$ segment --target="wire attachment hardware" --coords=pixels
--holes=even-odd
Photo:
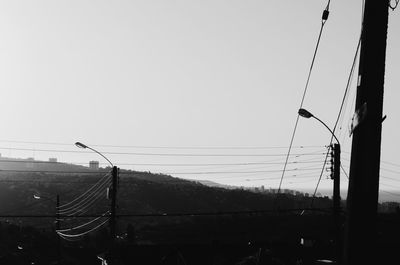
[[[322,17],[322,21],[324,22],[328,19],[329,15],[329,9],[328,11],[327,9],[323,11]]]
[[[400,0],[394,0],[394,3],[393,5],[392,3],[393,1],[391,0],[388,1],[389,8],[393,11],[397,8],[398,5]]]

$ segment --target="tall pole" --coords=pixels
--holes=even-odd
[[[60,201],[59,194],[57,194],[56,199],[56,230],[60,230],[60,216],[59,211]]]
[[[341,215],[341,209],[340,186],[340,164],[341,166],[340,157],[341,149],[339,140],[331,129],[320,119],[305,109],[300,108],[298,112],[299,115],[305,118],[313,118],[320,122],[331,134],[335,139],[337,143],[331,146],[332,150],[332,156],[333,162],[332,166],[333,168],[331,177],[333,180],[333,216],[334,224],[335,244],[335,248],[336,264],[342,264],[342,241],[343,243],[342,235],[342,223],[340,213]]]
[[[335,216],[340,216],[341,207],[340,202],[341,204],[340,189],[340,155],[341,151],[340,144],[334,144],[334,166],[333,179],[334,183],[333,192],[333,205]]]
[[[336,238],[335,242],[336,246],[336,254],[337,264],[342,264],[342,241],[343,243],[342,236],[342,232],[341,225],[342,227],[341,212],[341,208],[340,185],[340,155],[341,151],[340,144],[338,143],[333,145],[334,158],[333,173],[333,214],[335,230]]]
[[[57,194],[56,199],[56,231],[59,230],[60,230],[60,212],[59,214],[60,199],[59,194]],[[61,243],[60,236],[57,236],[57,256],[59,263],[61,260]]]
[[[359,122],[353,133],[350,171],[349,186],[347,200],[347,215],[344,255],[345,264],[377,264],[377,208],[379,185],[381,133],[385,64],[386,42],[388,18],[388,1],[378,0],[365,0],[364,16],[359,69],[356,105],[356,111]]]
[[[116,203],[117,193],[118,173],[119,169],[115,166],[113,166],[112,173],[112,179],[111,198],[111,203],[110,226],[110,230],[111,242],[113,242],[116,236]]]

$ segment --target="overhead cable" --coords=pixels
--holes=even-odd
[[[69,238],[80,238],[85,235],[95,231],[101,227],[102,226],[109,221],[109,218],[106,218],[108,219],[104,221],[95,227],[87,231],[81,233],[75,234],[68,234],[56,231],[58,235],[62,236],[64,239]]]
[[[352,64],[349,75],[347,80],[346,87],[344,93],[339,111],[334,127],[332,131],[334,134],[341,116],[344,105],[346,101],[347,94],[350,87],[358,56],[361,43],[361,39],[363,30],[363,19],[362,21],[361,30],[357,45],[357,47],[354,55]],[[313,196],[314,199],[318,189],[322,176],[323,171],[324,171],[328,157],[329,152],[327,152],[325,159],[325,161],[322,168],[320,177],[319,177]],[[333,133],[330,141],[330,145],[332,144],[334,137]],[[313,204],[314,200],[311,201],[311,207]],[[362,12],[362,17],[364,17],[364,12]],[[364,3],[362,7],[364,11]]]
[[[319,46],[324,27],[329,15],[329,12],[330,0],[329,0],[325,9],[322,15],[320,31],[319,32],[317,42],[315,47],[313,56],[309,70],[307,80],[304,89],[299,109],[301,109],[303,105],[308,88],[310,79],[314,65],[314,64]],[[286,157],[286,162],[284,165],[278,189],[278,193],[280,193],[281,188],[284,176],[286,170],[287,162],[291,153],[291,151],[293,144],[294,139],[297,129],[299,118],[299,114],[297,114],[297,115],[293,132],[291,138],[288,150]]]
[[[101,197],[105,198],[105,194],[101,194],[99,191],[94,197],[93,196],[89,202],[89,200],[84,203],[83,204],[76,207],[67,211],[62,211],[58,212],[63,216],[65,216],[69,217],[77,215],[81,215],[88,212],[91,209],[88,207],[92,207]]]
[[[71,212],[78,212],[88,207],[88,205],[91,205],[96,201],[102,196],[104,196],[104,193],[102,194],[104,191],[106,187],[108,187],[111,183],[111,179],[109,182],[105,182],[103,186],[99,186],[95,191],[81,201],[67,208],[63,209],[59,209],[58,212],[61,214],[67,214]]]
[[[155,146],[133,145],[117,145],[95,144],[88,144],[91,146],[98,147],[121,148],[144,149],[173,149],[177,150],[182,149],[197,150],[195,149],[202,150],[233,150],[240,149],[246,150],[256,149],[254,150],[263,149],[286,149],[288,146],[218,146],[160,146]],[[69,143],[44,142],[30,141],[24,141],[8,140],[0,139],[0,142],[22,144],[33,144],[63,146],[70,146],[73,144]],[[293,146],[293,148],[312,148],[319,147],[321,146]]]
[[[64,208],[74,203],[80,199],[88,193],[90,192],[103,182],[105,179],[106,181],[108,177],[109,179],[111,175],[109,174],[112,172],[109,172],[106,174],[97,182],[90,188],[85,192],[73,200],[69,202],[59,206],[57,208],[62,210]]]
[[[59,229],[55,231],[57,232],[66,232],[76,230],[87,226],[91,224],[104,217],[104,216],[109,214],[111,212],[109,211],[108,211],[104,213],[100,216],[94,219],[92,219],[92,220],[81,225],[70,228],[64,229]]]
[[[154,153],[132,152],[101,152],[104,154],[122,155],[145,156],[175,156],[198,157],[267,157],[282,156],[286,156],[286,154],[256,154],[252,153],[244,154],[237,153],[233,154],[210,154],[188,153]],[[82,154],[83,153],[91,154],[94,152],[86,151],[65,150],[57,149],[43,149],[21,148],[16,148],[0,147],[0,149],[5,149],[23,151],[51,152],[70,153],[78,153]],[[315,152],[311,152],[309,153],[300,153],[292,154],[292,156],[309,155],[315,154]]]

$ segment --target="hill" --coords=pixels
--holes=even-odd
[[[231,211],[259,211],[272,210],[275,197],[271,194],[263,194],[237,189],[229,190],[224,188],[210,187],[200,183],[181,179],[161,174],[153,174],[149,172],[141,172],[121,170],[119,180],[117,201],[119,214],[130,215],[137,215],[171,213],[215,213]],[[34,170],[12,171],[0,171],[0,210],[3,214],[18,215],[44,214],[55,215],[55,201],[56,195],[60,195],[60,204],[69,203],[89,190],[104,177],[110,169],[102,169],[94,172],[85,167],[59,163],[34,163]],[[108,181],[103,181],[91,194],[96,197],[88,198],[88,202],[93,200],[93,204],[85,208],[87,214],[94,214],[102,213],[109,209],[110,201],[106,198],[107,190],[110,186]],[[309,207],[311,198],[286,194],[279,197],[279,206],[283,209]],[[331,208],[331,201],[327,198],[318,198],[314,205],[318,207]],[[29,222],[34,223],[40,220],[25,219]],[[71,171],[62,171],[68,166]],[[20,165],[25,163],[14,163]]]

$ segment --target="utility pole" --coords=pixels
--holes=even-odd
[[[341,148],[339,143],[332,145],[333,157],[333,170],[332,174],[333,184],[333,214],[335,230],[335,248],[337,263],[335,264],[342,264],[342,247],[343,249],[342,242],[343,242],[342,237],[343,234],[342,229],[341,207],[340,186],[340,167],[341,163],[340,158]]]
[[[347,200],[347,214],[344,256],[344,261],[346,265],[361,264],[379,264],[377,257],[377,207],[379,187],[379,178],[383,99],[385,64],[385,59],[389,1],[377,0],[365,0],[364,15],[358,81],[356,104],[356,113],[357,127],[353,128],[353,133],[349,185]]]
[[[56,230],[60,230],[60,216],[59,211],[60,201],[59,194],[57,194],[56,197]]]
[[[113,242],[116,236],[116,205],[117,191],[118,177],[119,171],[118,167],[114,166],[113,165],[112,174],[112,179],[111,198],[111,202],[110,221],[110,230],[111,242]]]
[[[60,230],[60,212],[59,214],[60,198],[58,193],[56,196],[56,231],[59,230]],[[61,243],[60,236],[57,236],[57,256],[59,263],[61,260]]]

